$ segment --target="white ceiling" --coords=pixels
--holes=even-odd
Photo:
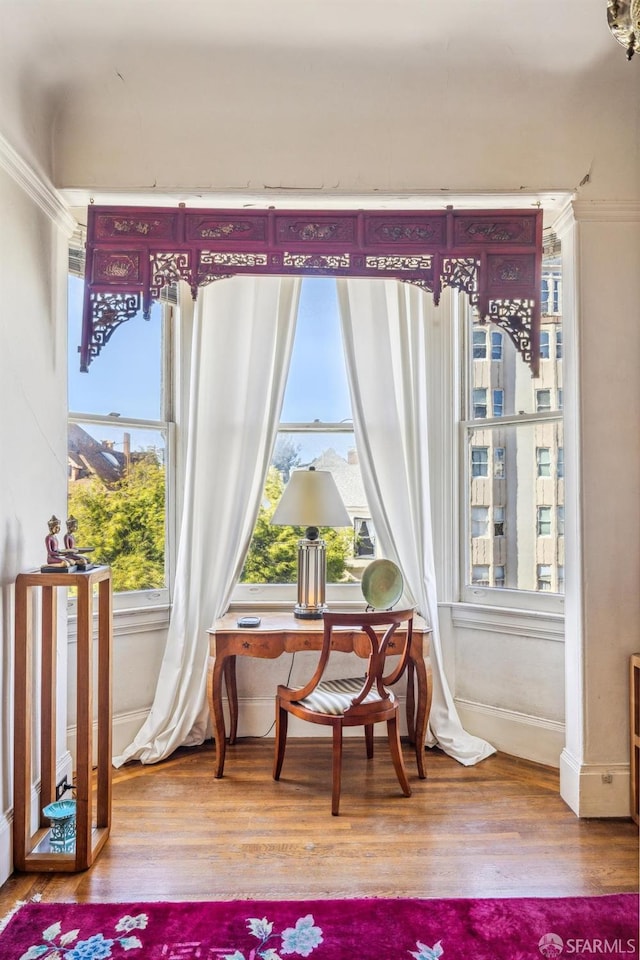
[[[21,104],[21,116],[47,117],[48,131],[39,130],[41,157],[49,153],[55,183],[68,190],[71,202],[100,201],[107,186],[128,194],[129,202],[180,202],[205,204],[210,193],[226,204],[263,202],[275,183],[289,205],[314,203],[331,193],[334,207],[345,190],[348,204],[415,205],[421,196],[429,207],[437,190],[447,191],[438,204],[486,206],[485,188],[500,206],[518,206],[518,190],[527,190],[527,202],[553,208],[580,183],[597,151],[603,154],[600,170],[619,164],[611,146],[616,103],[602,86],[623,85],[626,104],[637,90],[638,63],[629,64],[608,30],[605,0],[63,0],[0,0],[0,129],[20,150],[19,123],[3,103]],[[165,160],[162,152],[167,133],[177,130],[187,148]],[[617,176],[633,182],[636,161],[624,144],[618,150],[628,160]],[[126,170],[111,158],[126,149]],[[276,205],[283,203],[276,189],[270,195]]]

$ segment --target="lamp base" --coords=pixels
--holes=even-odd
[[[294,608],[294,617],[300,619],[322,619],[323,615],[327,608],[326,604],[319,608],[314,608],[310,609],[306,608],[301,608],[296,605]]]

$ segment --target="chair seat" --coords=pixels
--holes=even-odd
[[[365,677],[349,678],[321,681],[308,696],[297,702],[310,711],[331,716],[342,716],[349,708],[365,684]],[[382,699],[374,686],[362,703],[381,702]],[[392,691],[388,690],[390,702],[394,703],[396,699]]]

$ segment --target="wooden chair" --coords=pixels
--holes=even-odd
[[[396,774],[404,795],[410,796],[411,792],[402,756],[398,724],[399,703],[389,687],[397,681],[406,668],[411,641],[414,610],[408,609],[397,612],[349,613],[325,613],[323,645],[317,667],[312,677],[303,687],[295,689],[282,685],[278,687],[276,699],[276,733],[273,778],[279,780],[285,753],[289,713],[309,722],[333,727],[333,769],[332,814],[338,815],[341,789],[342,733],[344,727],[364,726],[367,757],[373,758],[373,726],[386,720],[388,741]],[[331,652],[340,651],[340,629],[334,633],[334,628],[348,628],[362,636],[358,640],[360,652],[369,657],[365,677],[323,680]],[[399,655],[399,661],[388,675],[384,675],[386,655]],[[405,627],[400,637],[395,634],[401,626]]]

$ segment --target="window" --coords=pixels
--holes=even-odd
[[[80,373],[77,350],[80,339],[83,292],[82,278],[71,274],[68,291],[69,315],[69,344],[68,514],[78,520],[76,544],[96,547],[90,559],[111,565],[116,606],[142,604],[149,590],[168,601],[169,567],[168,531],[171,517],[168,492],[173,482],[171,448],[170,397],[166,386],[170,383],[168,342],[173,308],[164,302],[153,305],[149,322],[138,315],[120,326],[106,350],[93,360],[89,373]]]
[[[551,410],[551,393],[550,389],[539,389],[535,391],[536,403],[536,412],[545,412]]]
[[[354,517],[353,523],[354,527],[354,557],[359,558],[373,558],[375,555],[375,534],[372,522],[370,518]]]
[[[490,569],[489,565],[473,565],[472,570],[472,584],[480,586],[490,586]]]
[[[537,567],[537,589],[540,591],[551,591],[552,587],[552,565],[540,564]]]
[[[540,333],[540,357],[543,359],[549,359],[550,355],[550,335],[548,331],[542,330]]]
[[[565,570],[564,565],[558,565],[557,571],[558,581],[558,592],[564,592],[565,580]]]
[[[277,437],[261,506],[246,561],[233,600],[289,597],[297,580],[297,541],[304,531],[296,528],[273,526],[270,520],[292,470],[312,466],[332,473],[352,523],[352,529],[321,529],[321,535],[327,544],[327,582],[349,589],[359,581],[366,566],[375,557],[376,539],[364,490],[353,430],[350,399],[339,319],[336,282],[334,278],[304,278],[302,282],[294,343]],[[292,585],[283,592],[280,585]]]
[[[538,506],[537,511],[537,536],[551,536],[551,516],[552,508],[549,506]]]
[[[472,448],[471,453],[472,477],[488,477],[488,447],[483,447],[477,446]]]
[[[473,393],[473,417],[476,419],[482,419],[487,417],[487,388],[474,388]]]
[[[489,508],[485,506],[473,506],[471,515],[472,521],[472,527],[471,534],[473,538],[487,537],[489,529]]]
[[[557,392],[558,396],[558,408],[559,410],[563,410],[563,389],[559,388]]]
[[[563,516],[564,488],[557,478],[563,475],[562,367],[557,355],[562,353],[560,302],[561,265],[554,253],[551,264],[543,266],[545,307],[540,350],[543,373],[534,379],[504,329],[489,323],[487,345],[491,361],[500,358],[501,363],[471,363],[472,331],[480,325],[471,307],[460,314],[467,327],[457,341],[469,352],[461,366],[467,379],[462,385],[463,433],[471,453],[464,481],[464,536],[460,565],[461,599],[473,602],[558,611],[562,609],[559,597],[533,598],[543,589],[552,595],[563,589],[563,580],[558,573],[558,564],[563,562]],[[540,562],[550,567],[550,577],[537,576]],[[489,400],[488,413],[484,414],[485,395]],[[483,591],[474,591],[475,584],[482,584]],[[496,596],[496,587],[505,588]]]
[[[477,328],[473,330],[473,359],[486,359],[487,355],[487,341],[486,330]]]
[[[537,473],[538,477],[551,477],[551,452],[549,447],[537,447],[536,451]]]

